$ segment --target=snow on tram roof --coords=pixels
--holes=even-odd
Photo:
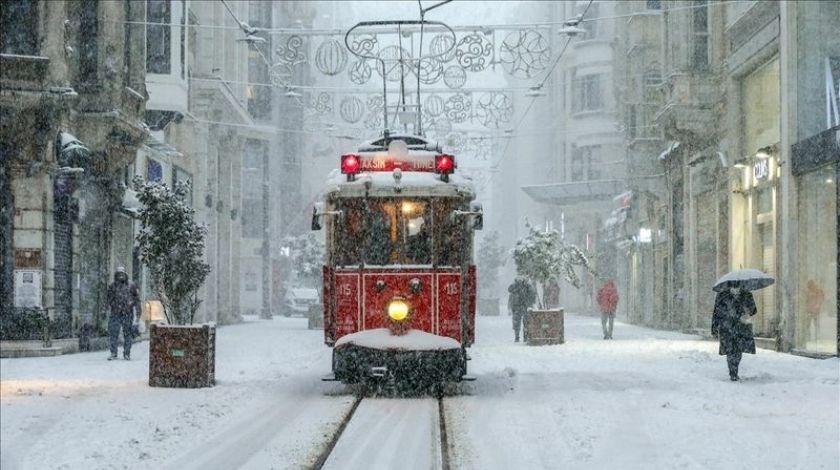
[[[456,174],[449,175],[449,182],[441,181],[439,174],[428,172],[421,172],[403,171],[399,183],[394,177],[392,172],[366,172],[358,174],[355,181],[346,181],[346,176],[337,169],[333,169],[329,176],[327,182],[329,188],[328,193],[341,193],[350,196],[367,194],[371,196],[393,196],[397,194],[407,196],[435,195],[440,196],[461,196],[469,195],[474,197],[475,190],[471,179],[465,176]],[[364,187],[369,182],[369,188]]]
[[[461,347],[460,343],[452,338],[436,335],[412,328],[405,335],[395,335],[385,328],[366,330],[346,335],[339,338],[335,345],[338,348],[346,344],[381,350],[400,350],[411,351],[424,350],[428,351],[458,349]]]

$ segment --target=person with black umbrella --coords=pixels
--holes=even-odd
[[[752,326],[752,318],[757,312],[756,304],[750,290],[761,289],[774,283],[774,279],[761,271],[753,269],[739,269],[722,276],[712,289],[718,293],[715,301],[711,329],[712,336],[720,340],[719,355],[726,355],[730,378],[733,381],[739,381],[738,370],[743,353],[756,354],[756,349]]]

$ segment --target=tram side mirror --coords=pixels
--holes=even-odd
[[[318,231],[322,229],[320,221],[320,217],[323,213],[324,207],[323,203],[315,203],[313,208],[313,212],[311,224],[311,231]]]
[[[481,203],[473,202],[470,207],[470,210],[473,214],[473,224],[472,226],[474,230],[483,230],[483,207]]]

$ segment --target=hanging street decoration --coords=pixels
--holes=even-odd
[[[458,93],[451,96],[445,103],[445,116],[453,123],[464,123],[471,115],[472,104],[470,97],[462,93]]]
[[[361,100],[355,96],[349,96],[342,99],[339,108],[340,117],[347,123],[356,123],[362,119],[364,112],[364,106]]]
[[[347,52],[343,44],[336,39],[330,39],[323,42],[317,49],[315,60],[315,65],[320,72],[326,75],[331,76],[337,75],[343,71],[347,63],[348,59]]]
[[[408,50],[399,46],[394,45],[383,48],[378,55],[379,59],[383,61],[385,66],[385,80],[394,82],[399,81],[406,76],[412,71],[411,59],[411,55]],[[382,76],[381,64],[376,70]]]
[[[442,64],[451,61],[455,56],[456,49],[455,48],[455,41],[450,35],[444,34],[438,34],[432,38],[429,48],[431,55]]]
[[[461,66],[457,65],[452,65],[447,67],[444,73],[444,83],[451,89],[460,89],[465,84],[466,80],[466,72]]]
[[[499,92],[483,93],[478,100],[476,108],[476,116],[483,126],[493,129],[499,129],[502,125],[510,122],[512,114],[512,101],[507,94]]]
[[[499,60],[507,73],[517,78],[533,78],[536,73],[545,69],[550,61],[550,48],[542,34],[532,29],[511,32],[500,45]]]
[[[465,36],[458,42],[455,53],[455,57],[459,65],[469,72],[479,72],[484,70],[489,63],[493,53],[494,47],[492,42],[484,35],[478,33],[474,33]]]
[[[427,97],[424,104],[424,109],[422,114],[432,116],[439,116],[444,110],[445,103],[442,97],[436,94],[432,94]]]
[[[438,82],[443,77],[443,64],[434,58],[426,57],[420,59],[419,76],[420,81],[424,84],[430,85]],[[414,66],[409,69],[415,71]]]
[[[348,74],[351,81],[358,85],[364,84],[371,78],[372,72],[371,66],[367,62],[367,60],[359,59],[348,69]]]
[[[312,98],[312,103],[311,108],[315,110],[319,114],[325,114],[332,111],[332,95],[326,92],[322,92]]]
[[[298,35],[291,35],[286,38],[285,43],[277,47],[275,51],[276,56],[279,63],[284,64],[291,68],[299,64],[305,63],[307,60],[307,56],[302,50],[304,46],[304,39]]]

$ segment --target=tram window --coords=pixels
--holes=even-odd
[[[391,222],[395,211],[392,203],[382,202],[372,202],[368,204],[366,218],[367,235],[365,238],[367,244],[365,252],[367,264],[376,265],[383,265],[390,264],[393,258],[393,242],[395,237],[393,232],[395,228]]]
[[[362,264],[362,250],[365,240],[364,207],[361,201],[351,200],[347,200],[342,202],[340,209],[342,212],[342,216],[337,224],[336,243],[338,249],[336,254],[337,264],[342,266],[357,265]]]
[[[401,231],[404,244],[404,253],[403,262],[407,264],[431,264],[432,260],[431,244],[431,219],[429,215],[428,201],[404,200],[401,203]]]
[[[434,245],[434,255],[437,264],[443,266],[459,266],[462,261],[462,255],[468,242],[464,237],[466,232],[465,218],[452,216],[455,209],[466,210],[464,205],[455,200],[440,200],[435,202],[434,215],[435,228]]]

